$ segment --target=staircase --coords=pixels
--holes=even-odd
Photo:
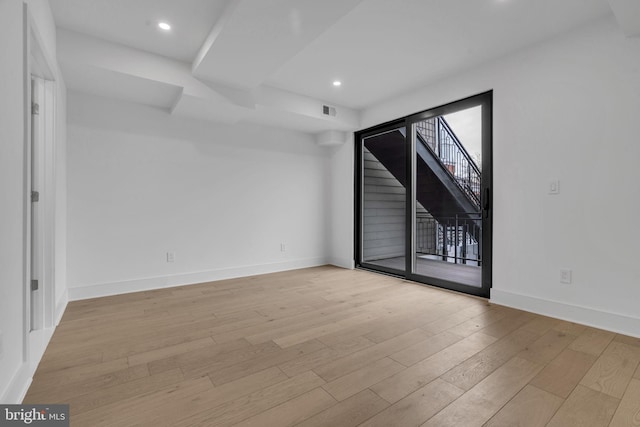
[[[479,213],[480,209],[481,172],[473,159],[464,147],[446,121],[442,116],[416,123],[416,128],[419,142],[426,145],[439,160],[460,188],[474,205]]]
[[[426,254],[440,254],[443,259],[466,263],[468,247],[478,247],[481,230],[480,170],[443,117],[437,117],[416,124],[417,184],[416,198],[418,203],[427,210],[429,215],[417,214],[418,232],[422,229],[429,229],[429,242],[422,244],[418,236],[417,250]],[[364,146],[391,174],[406,189],[406,176],[405,133],[404,128],[365,139]],[[455,253],[451,253],[452,246]]]

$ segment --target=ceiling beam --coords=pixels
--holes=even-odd
[[[158,107],[174,115],[196,119],[232,124],[244,121],[294,129],[313,133],[326,130],[356,130],[359,125],[359,112],[345,107],[331,105],[336,115],[323,115],[324,101],[262,85],[254,90],[239,89],[220,84],[201,80],[192,76],[190,64],[65,30],[58,30],[58,60],[71,90]]]
[[[237,88],[252,89],[259,86],[274,72],[363,1],[360,0],[232,0],[225,12],[214,26],[193,63],[193,73],[199,78]]]

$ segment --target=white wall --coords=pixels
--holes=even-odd
[[[311,135],[246,124],[224,125],[175,117],[160,109],[71,92],[69,98],[68,161],[68,275],[70,297],[74,299],[304,267],[326,263],[326,194],[329,151],[316,145]],[[175,252],[175,262],[167,263],[166,252]]]
[[[640,230],[635,219],[640,211],[640,167],[640,119],[640,38],[624,38],[613,19],[607,19],[510,56],[370,108],[363,113],[363,128],[492,89],[494,94],[494,206],[493,301],[630,334],[640,337],[640,315],[638,310],[640,266],[635,249],[640,238]],[[334,229],[352,230],[353,192],[347,185],[334,195]],[[342,181],[353,174],[352,147],[344,147],[332,162]],[[332,249],[353,247],[353,233],[333,233]],[[559,284],[560,268],[573,269],[573,285]],[[548,194],[549,181],[559,178],[561,194],[553,196]],[[341,249],[340,258],[354,257]]]
[[[60,319],[68,302],[66,272],[66,183],[66,94],[67,90],[57,57],[57,45],[58,35],[52,11],[48,0],[25,0],[42,44],[41,48],[51,64],[55,84],[53,86],[55,107],[55,111],[52,115],[54,135],[52,139],[53,147],[53,165],[46,164],[47,171],[50,167],[52,179],[48,179],[44,187],[48,204],[47,210],[52,213],[52,217],[48,218],[46,226],[52,226],[53,230],[46,230],[47,236],[53,242],[48,242],[46,246],[52,245],[54,253],[45,255],[53,257],[44,262],[52,262],[52,277],[48,279],[52,284],[55,301],[54,318],[56,324]]]
[[[67,268],[66,253],[66,225],[67,221],[66,212],[66,98],[67,88],[57,58],[57,34],[53,14],[48,0],[26,0],[34,29],[42,43],[40,47],[45,55],[51,69],[53,82],[52,87],[54,103],[53,112],[47,111],[52,117],[44,117],[48,121],[53,121],[53,135],[49,140],[53,147],[46,147],[46,153],[51,148],[51,159],[45,160],[43,175],[47,181],[39,191],[44,195],[40,203],[47,213],[47,217],[44,223],[46,239],[44,253],[46,266],[43,275],[52,277],[43,277],[46,287],[51,283],[54,299],[54,306],[53,319],[56,325],[61,317],[68,302],[66,272]]]
[[[354,268],[354,161],[354,145],[353,134],[350,134],[344,144],[331,148],[330,177],[330,193],[331,197],[328,206],[328,210],[331,221],[329,229],[330,243],[330,262],[334,265],[350,269]]]
[[[25,239],[27,191],[26,187],[25,124],[27,120],[25,112],[25,92],[23,0],[0,0],[0,93],[0,178],[0,399],[1,403],[19,403],[24,395],[41,356],[29,350],[24,334],[27,312],[25,303],[26,275],[26,252]],[[66,219],[64,209],[66,188],[64,167],[66,122],[65,117],[65,86],[56,61],[55,40],[55,26],[47,0],[29,0],[27,3],[35,30],[41,36],[43,53],[52,63],[57,100],[57,110],[55,119],[57,164],[55,214],[55,229],[52,234],[60,237],[56,243],[55,274],[56,302],[60,312],[65,308],[65,274],[66,270],[65,251]]]
[[[57,42],[56,27],[52,11],[49,4],[49,0],[24,0],[28,5],[31,14],[37,26],[39,33],[43,38],[42,40],[43,44],[42,49],[52,58],[57,58]]]
[[[1,0],[0,5],[0,51],[0,129],[0,286],[0,338],[2,342],[2,351],[0,355],[0,402],[13,400],[14,396],[8,396],[15,377],[23,364],[23,332],[24,310],[23,292],[24,288],[24,259],[23,218],[25,214],[24,197],[24,138],[23,45],[22,0]]]

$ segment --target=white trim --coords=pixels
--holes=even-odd
[[[55,293],[55,266],[56,262],[55,239],[56,189],[58,185],[56,179],[56,161],[55,152],[57,148],[56,129],[56,82],[49,80],[43,80],[43,87],[41,113],[44,117],[43,126],[43,139],[41,149],[43,164],[42,176],[43,180],[41,184],[43,201],[42,208],[43,213],[41,225],[42,229],[42,259],[40,276],[42,280],[44,316],[43,323],[45,328],[55,327],[56,298]]]
[[[36,339],[31,339],[32,343],[29,347],[29,361],[21,363],[20,367],[5,389],[0,397],[0,402],[4,404],[20,404],[24,399],[32,382],[33,377],[56,328],[47,328],[32,332],[30,334],[37,334]]]
[[[5,403],[18,404],[22,402],[32,382],[33,377],[55,329],[51,327],[44,327],[29,333],[30,317],[31,239],[31,202],[32,178],[31,167],[32,160],[31,143],[31,81],[32,73],[46,78],[53,79],[52,66],[56,64],[55,58],[51,58],[43,49],[42,38],[35,21],[26,2],[22,6],[22,31],[23,93],[24,97],[23,114],[24,121],[23,142],[24,146],[23,157],[24,164],[23,169],[23,204],[24,208],[23,229],[24,252],[23,256],[22,299],[23,315],[21,325],[16,321],[16,328],[22,327],[22,360],[7,385],[0,390],[0,402]],[[42,102],[43,106],[49,104],[51,111],[46,111],[50,116],[47,120],[54,120],[55,97],[48,102]],[[52,138],[40,141],[43,147],[53,142],[54,135],[48,135]],[[42,161],[37,167],[38,172],[43,173],[46,166]],[[38,278],[43,280],[43,275],[39,274]],[[45,217],[41,216],[43,226]],[[42,180],[46,180],[46,176],[41,176]],[[53,306],[53,300],[51,300],[51,310]],[[64,305],[60,309],[64,312]]]
[[[324,258],[309,258],[284,262],[227,268],[223,269],[171,275],[137,279],[108,283],[94,284],[77,287],[69,287],[68,292],[69,301],[74,301],[107,296],[157,289],[180,286],[255,275],[326,265],[328,261]]]
[[[69,300],[68,291],[65,286],[64,293],[57,303],[55,308],[54,323],[56,327],[60,322],[68,304]]]
[[[25,2],[23,5],[23,54],[24,74],[23,79],[24,101],[23,111],[24,123],[24,164],[23,169],[24,173],[23,180],[24,184],[23,191],[23,210],[24,208],[23,227],[24,250],[23,257],[23,320],[23,346],[22,363],[28,363],[29,345],[29,335],[31,314],[30,295],[31,260],[31,203],[30,198],[32,185],[31,182],[31,83],[30,56],[31,46],[30,27],[28,15],[28,7]]]
[[[33,55],[30,62],[30,75],[34,74],[44,79],[54,81],[56,76],[54,74],[56,59],[51,57],[49,52],[44,49],[44,40],[37,26],[36,21],[27,6],[28,16],[28,24],[29,36],[34,43],[35,41],[36,48],[29,52],[29,54]]]
[[[492,289],[490,302],[496,304],[506,306],[531,312],[602,329],[635,337],[640,337],[640,318],[627,315],[609,312],[593,308],[570,304],[496,289]]]
[[[20,404],[27,392],[32,380],[32,375],[28,375],[28,364],[23,362],[20,367],[14,375],[0,397],[0,402],[3,404]]]
[[[330,260],[330,264],[334,266],[352,270],[355,268],[355,264],[354,260],[350,259],[342,258],[331,258]]]

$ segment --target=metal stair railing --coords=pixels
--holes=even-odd
[[[425,144],[435,155],[460,188],[474,205],[480,210],[481,173],[478,167],[443,117],[438,117],[416,123],[416,129],[422,140]]]
[[[440,259],[458,264],[469,264],[482,266],[482,259],[479,246],[480,238],[477,227],[476,222],[481,219],[481,214],[476,212],[460,212],[448,217],[437,219],[428,214],[416,213],[416,252],[421,255],[428,255],[435,256]]]

